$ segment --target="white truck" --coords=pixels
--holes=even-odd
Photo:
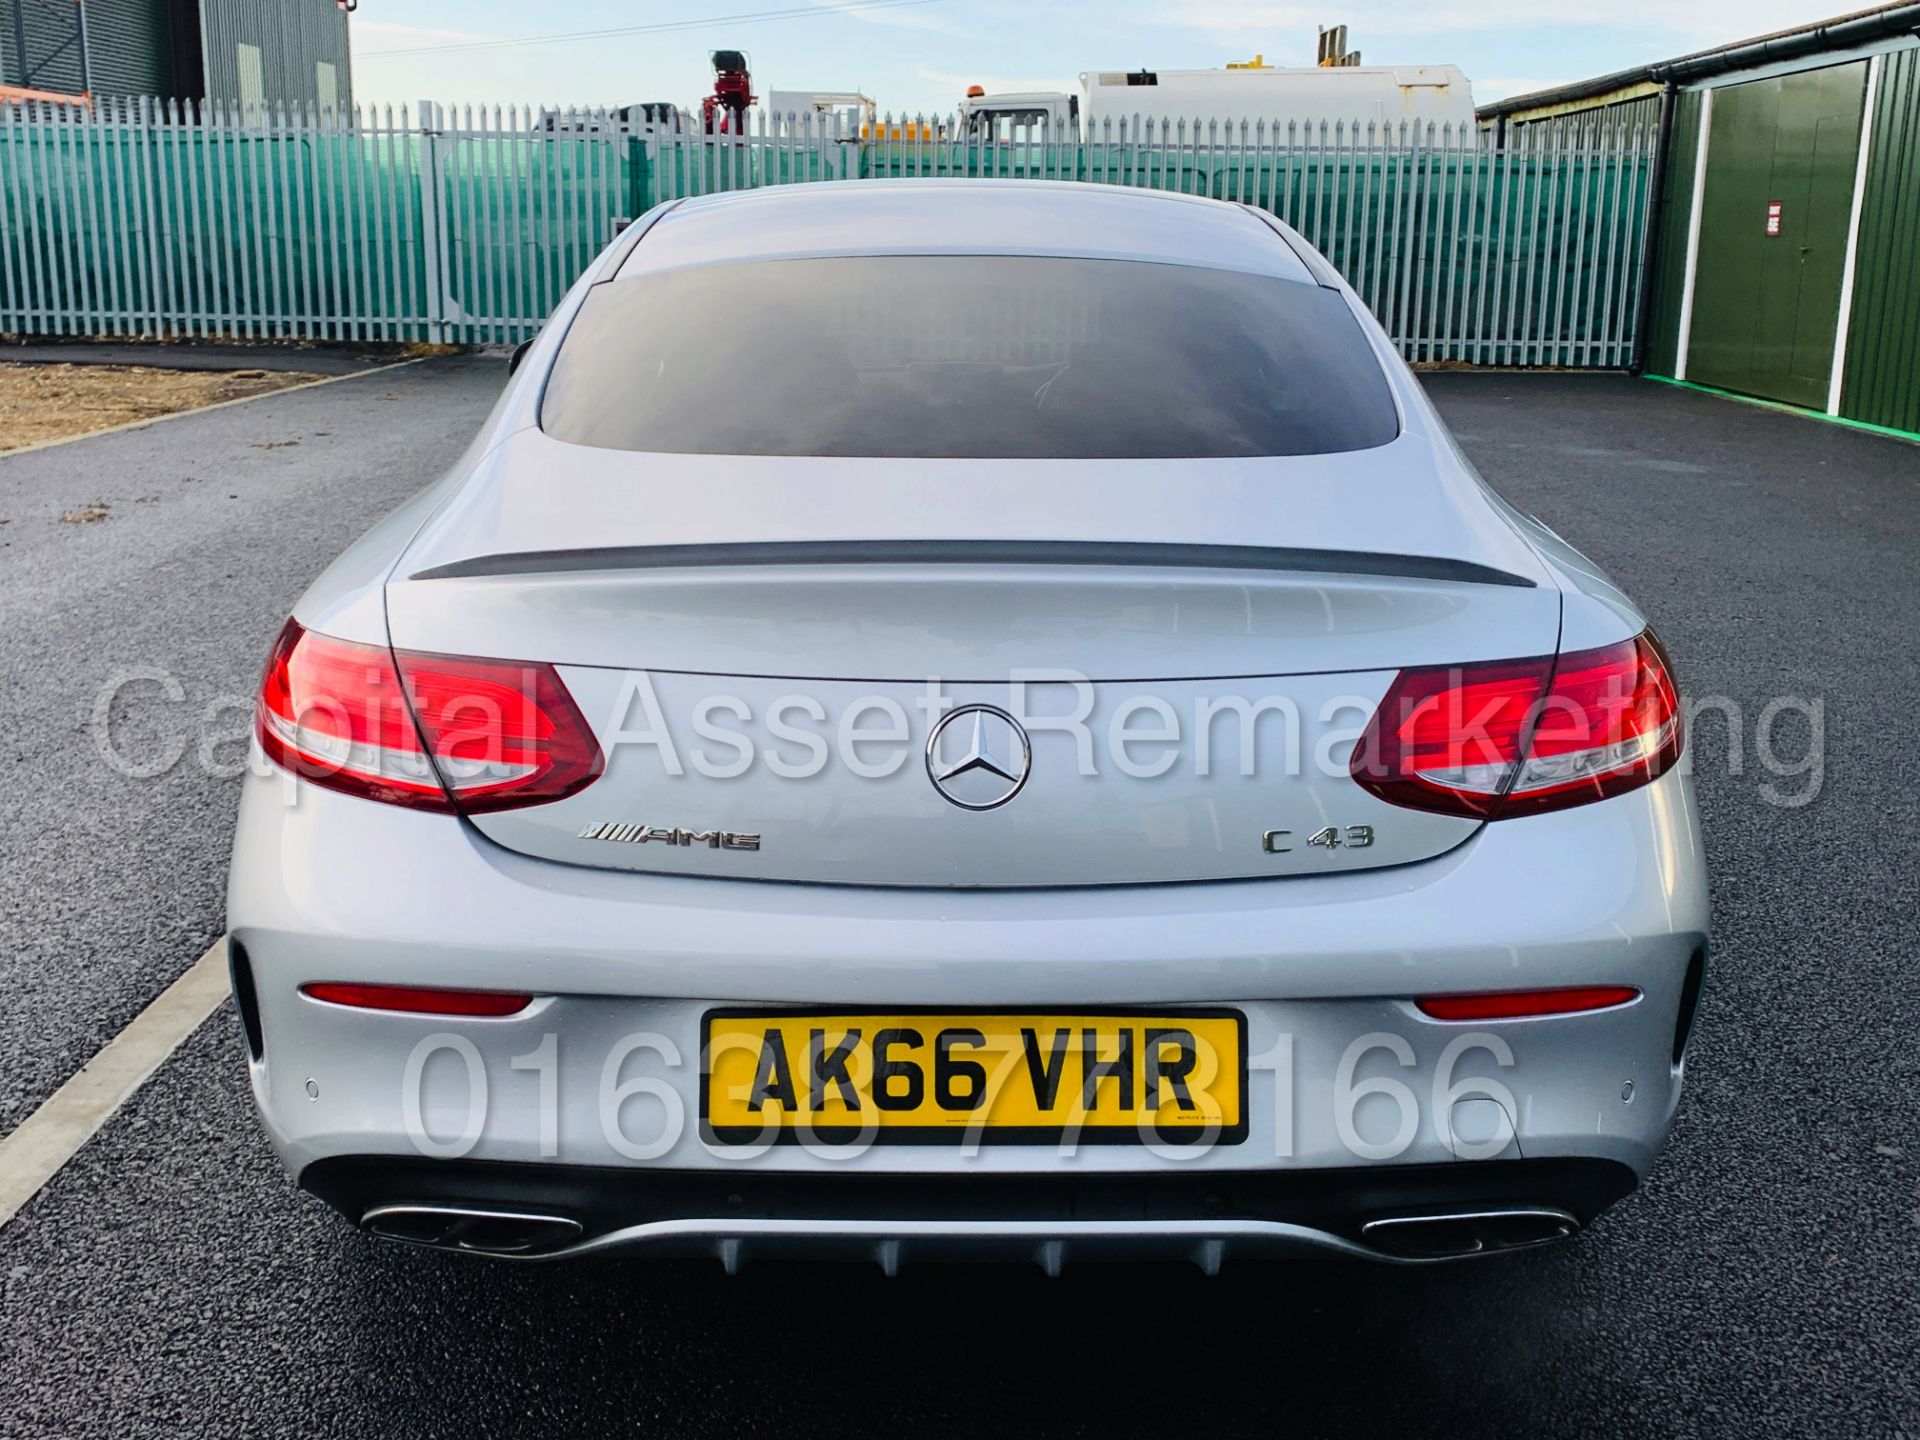
[[[1079,138],[1080,96],[1063,92],[1002,92],[989,95],[981,86],[971,86],[959,107],[959,122],[968,140],[980,141],[1038,140],[1044,136],[1058,139]]]
[[[1471,127],[1475,123],[1471,84],[1464,72],[1453,65],[1272,67],[1256,63],[1211,70],[1090,71],[1080,74],[1081,93],[1033,92],[989,95],[973,86],[960,108],[968,137],[983,140],[1038,139],[1042,136],[1095,140],[1135,133],[1136,122],[1175,129],[1184,121],[1190,138],[1196,121],[1204,138],[1211,122],[1255,123],[1306,128],[1339,122],[1412,123]]]
[[[790,124],[804,132],[824,134],[837,125],[837,133],[852,138],[873,127],[876,117],[876,104],[872,98],[858,92],[772,90],[763,103],[771,126],[782,130]]]

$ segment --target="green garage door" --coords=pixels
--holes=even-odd
[[[1719,88],[1714,92],[1686,378],[1726,389],[1822,409],[1827,404],[1864,97],[1866,61]]]

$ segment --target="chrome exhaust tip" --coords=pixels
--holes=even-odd
[[[1580,1229],[1578,1220],[1569,1212],[1555,1207],[1511,1207],[1492,1209],[1392,1216],[1368,1221],[1361,1226],[1362,1241],[1386,1253],[1411,1259],[1445,1259],[1526,1249],[1569,1238]]]
[[[362,1214],[361,1228],[382,1238],[434,1248],[500,1256],[523,1256],[549,1253],[570,1244],[584,1232],[581,1223],[564,1216],[426,1203],[380,1205]]]

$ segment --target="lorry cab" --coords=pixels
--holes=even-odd
[[[966,140],[978,143],[1011,143],[1017,140],[1051,139],[1058,141],[1079,140],[1080,96],[1064,92],[1011,92],[988,95],[980,85],[970,87],[959,109]]]

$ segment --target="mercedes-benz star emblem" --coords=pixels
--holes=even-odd
[[[1027,782],[1031,763],[1031,746],[1025,730],[1009,713],[990,705],[969,705],[951,711],[934,726],[927,743],[926,760],[929,777],[941,795],[956,806],[973,811],[985,811],[1009,802]]]

